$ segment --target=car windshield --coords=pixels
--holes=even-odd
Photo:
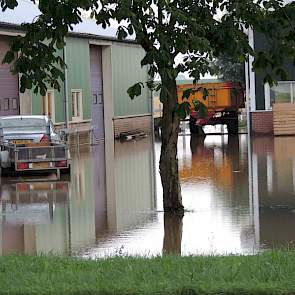
[[[38,118],[13,118],[9,119],[8,118],[0,120],[0,128],[2,128],[4,134],[11,133],[16,133],[20,134],[25,133],[47,133],[47,129],[46,122],[44,119]]]

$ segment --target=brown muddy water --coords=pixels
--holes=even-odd
[[[226,135],[208,135],[204,140],[186,135],[179,137],[179,162],[184,206],[187,211],[183,219],[163,214],[162,209],[161,188],[159,176],[153,162],[158,162],[160,149],[159,138],[153,146],[151,138],[125,143],[116,142],[114,161],[104,159],[104,144],[99,144],[89,151],[73,155],[73,169],[71,179],[55,182],[49,178],[46,182],[31,180],[2,178],[1,188],[0,221],[0,253],[4,255],[15,253],[35,254],[39,253],[68,254],[91,258],[115,255],[160,255],[164,252],[186,255],[243,253],[251,254],[264,249],[292,244],[295,238],[295,137],[257,137],[248,142],[247,134],[232,138]]]

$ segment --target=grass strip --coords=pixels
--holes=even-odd
[[[219,294],[295,294],[295,252],[289,251],[270,251],[256,256],[196,257],[178,257],[170,256],[151,258],[139,258],[121,257],[102,259],[94,261],[52,256],[12,256],[0,257],[0,294],[39,294],[63,294],[67,295],[82,294],[103,294],[107,295],[144,294],[168,295]]]

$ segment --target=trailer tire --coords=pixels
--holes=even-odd
[[[193,134],[197,135],[199,130],[198,131],[198,126],[194,124],[191,124],[190,122],[189,126],[191,135],[192,134]]]
[[[230,118],[227,120],[227,124],[228,134],[231,135],[237,135],[239,132],[239,127],[238,116]]]
[[[190,117],[189,125],[190,133],[195,135],[199,135],[199,127],[200,126],[196,125],[196,120],[192,117]]]
[[[198,125],[195,124],[195,121],[191,120],[190,119],[189,126],[191,135],[202,136],[206,136],[202,126]]]

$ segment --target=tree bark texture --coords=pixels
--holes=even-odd
[[[163,203],[165,212],[171,212],[181,214],[183,215],[184,209],[182,204],[181,189],[179,179],[177,147],[180,118],[177,109],[177,90],[176,81],[167,79],[167,80],[162,79],[162,85],[167,88],[169,93],[167,98],[163,102],[162,130],[161,137],[162,141],[160,163],[160,173],[163,190]]]
[[[164,230],[163,251],[163,255],[181,255],[182,234],[183,228],[183,217],[177,214],[165,213],[164,216]]]

